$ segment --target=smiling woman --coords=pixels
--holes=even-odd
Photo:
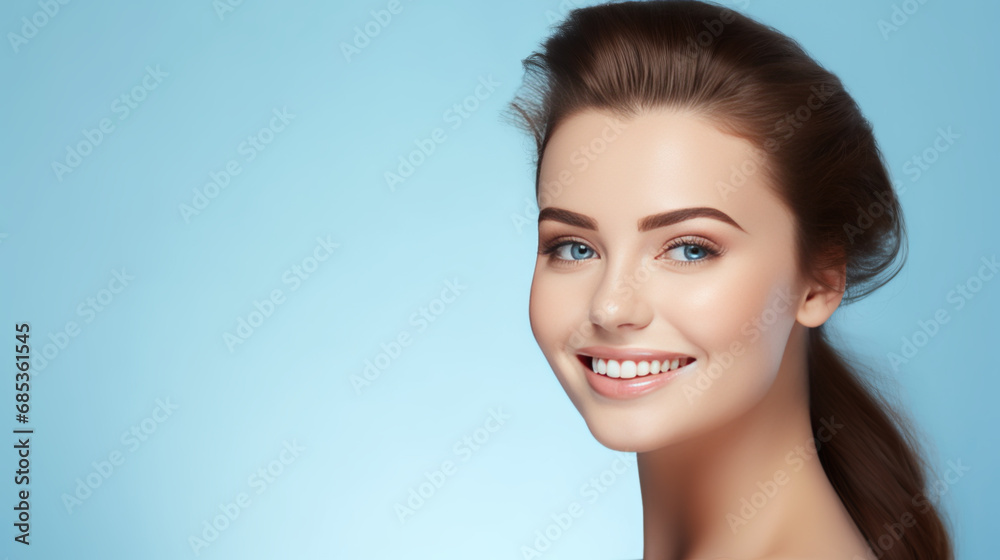
[[[611,449],[636,452],[643,500],[644,559],[717,558],[828,558],[951,559],[950,537],[926,495],[922,461],[902,418],[870,392],[828,342],[822,326],[839,306],[870,293],[896,275],[905,241],[902,216],[870,127],[841,83],[787,37],[737,13],[698,1],[654,1],[608,4],[574,10],[539,52],[525,59],[527,93],[513,100],[509,115],[536,138],[539,251],[529,298],[532,331],[555,375],[596,439]],[[862,230],[856,227],[859,209],[875,208]]]

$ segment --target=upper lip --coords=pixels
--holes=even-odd
[[[686,358],[692,358],[687,354],[657,350],[640,348],[621,348],[602,346],[589,346],[577,350],[578,354],[596,358],[610,359],[620,361],[671,361],[675,359]]]

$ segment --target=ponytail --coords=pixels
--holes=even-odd
[[[924,467],[911,431],[903,418],[870,387],[863,383],[831,344],[822,326],[810,330],[809,344],[810,412],[814,433],[826,423],[837,423],[837,433],[818,446],[818,455],[827,476],[877,558],[881,560],[953,560],[952,549],[948,534],[938,513],[925,492]]]
[[[596,108],[628,117],[650,107],[692,108],[730,135],[746,139],[767,155],[762,169],[797,219],[799,260],[804,273],[846,266],[846,281],[842,305],[856,301],[891,280],[905,261],[905,231],[903,213],[869,122],[839,79],[810,57],[794,40],[752,19],[710,3],[686,0],[607,3],[573,10],[541,49],[524,60],[524,91],[514,99],[506,116],[536,139],[536,195],[543,151],[559,122],[583,109]],[[825,473],[878,560],[953,560],[950,537],[925,488],[924,466],[910,426],[855,371],[830,343],[821,326],[809,334],[809,394],[812,426],[815,431],[830,421],[845,426],[818,448]],[[793,113],[801,119],[794,130],[780,126]],[[718,21],[718,34],[706,33],[704,25]]]

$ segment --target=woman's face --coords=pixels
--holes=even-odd
[[[560,123],[545,150],[540,171],[539,252],[531,288],[530,319],[533,333],[557,378],[599,442],[621,451],[649,451],[715,428],[751,409],[771,390],[794,325],[804,286],[796,265],[793,217],[773,192],[750,142],[722,133],[698,115],[660,109],[626,121],[595,111],[582,112]]]

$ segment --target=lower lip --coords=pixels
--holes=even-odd
[[[636,398],[654,391],[668,382],[682,372],[697,362],[693,361],[683,367],[665,373],[653,374],[627,379],[611,378],[606,375],[599,374],[584,366],[587,382],[595,392],[610,399],[623,400]]]

